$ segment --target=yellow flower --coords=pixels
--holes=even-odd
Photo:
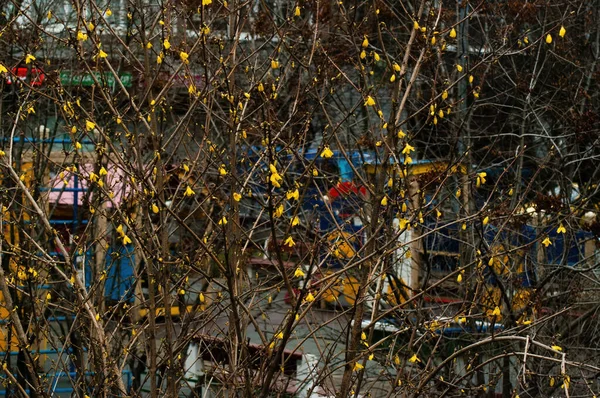
[[[415,353],[408,361],[412,363],[420,362],[420,360]]]
[[[395,61],[392,66],[395,72],[400,72],[401,70],[401,68]]]
[[[27,54],[25,59],[25,63],[27,64],[31,63],[31,62],[36,60],[35,56],[34,56],[31,54]]]
[[[414,151],[415,148],[414,147],[407,143],[406,142],[405,146],[402,151],[402,154],[409,155],[410,153],[410,152]]]
[[[374,100],[371,96],[367,96],[367,97],[364,103],[365,106],[373,106],[375,105],[375,101]]]
[[[399,226],[400,230],[409,229],[410,227],[409,220],[403,218],[399,220]]]
[[[108,18],[109,17],[112,15],[112,11],[109,9],[108,8],[105,12],[105,14]]]
[[[378,62],[380,61],[380,57],[378,53],[377,52],[373,52],[373,56],[375,61]]]
[[[202,0],[202,5],[205,6],[212,4],[212,0]]]
[[[4,74],[8,72],[7,68],[2,64],[0,64],[0,74]]]
[[[468,79],[468,80],[470,84],[473,83],[474,79],[474,76],[472,75],[470,75]]]
[[[396,79],[396,75],[394,74],[392,74],[390,78],[390,82],[391,82],[393,83]]]
[[[99,171],[99,174],[102,178],[102,176],[106,176],[108,173],[105,167],[103,165]]]
[[[105,58],[107,57],[107,53],[102,50],[99,50],[98,55],[99,58]]]
[[[295,9],[294,14],[297,18],[298,17],[301,15],[301,10],[299,6],[296,6]]]
[[[240,193],[235,192],[234,194],[233,192],[233,199],[237,202],[239,202],[241,200],[242,196]]]
[[[330,146],[325,146],[321,154],[321,157],[326,158],[331,158],[333,155],[333,153],[329,147]]]
[[[279,67],[279,63],[278,61],[273,59],[272,61],[271,59],[271,68],[274,69],[278,69]]]
[[[219,169],[219,174],[222,176],[226,176],[227,174],[227,170],[225,169],[225,165],[221,165]]]
[[[452,38],[456,38],[457,34],[455,28],[452,28],[452,29],[449,34],[449,37]]]
[[[406,135],[404,131],[403,130],[399,130],[397,134],[398,138],[400,138],[400,139],[405,137]]]
[[[226,225],[227,223],[227,219],[224,215],[220,221],[219,219],[218,225]]]
[[[460,272],[457,277],[457,282],[460,283],[462,282],[462,275]]]
[[[188,57],[189,59],[189,54],[183,51],[181,51],[179,55],[180,55],[180,58],[183,63],[188,64],[189,62]]]
[[[310,291],[305,298],[305,301],[309,303],[314,301],[315,299],[315,298]]]
[[[446,100],[448,98],[448,94],[447,90],[445,90],[443,91],[441,96],[443,100]]]
[[[280,330],[278,333],[274,335],[274,338],[279,339],[283,339],[283,334]]]
[[[357,362],[354,365],[353,371],[359,371],[365,368],[364,367],[362,364],[361,364]]]
[[[554,345],[550,347],[552,348],[552,349],[556,351],[562,351],[562,347],[555,345]]]
[[[278,218],[282,216],[284,210],[284,206],[281,204],[274,212],[274,217]]]
[[[381,201],[381,205],[383,206],[387,206],[388,202],[387,198],[388,197],[384,196]]]
[[[489,223],[489,218],[487,215],[483,220],[482,224],[485,226],[486,225]]]
[[[189,196],[187,197],[195,195],[195,193],[190,186],[187,186],[186,190],[184,194],[184,196]]]
[[[288,200],[292,199],[299,200],[299,193],[298,189],[293,190],[295,191],[291,191],[286,193],[286,197]]]
[[[264,91],[264,87],[262,82],[258,84],[257,89],[258,92],[262,92]]]
[[[171,45],[168,39],[169,38],[165,39],[163,43],[163,47],[167,50],[170,49]]]
[[[501,315],[501,312],[499,307],[497,305],[492,312],[492,314],[490,315],[497,317]]]
[[[154,202],[151,207],[153,213],[155,214],[159,213],[159,209],[157,205]]]
[[[273,186],[278,188],[281,187],[280,182],[284,179],[277,173],[272,173],[270,179],[271,182]]]
[[[564,26],[561,26],[559,33],[559,35],[561,38],[565,36],[566,32],[566,28],[565,30]]]
[[[419,30],[420,28],[419,23],[416,21],[414,21],[413,26],[415,30]]]
[[[284,244],[288,246],[288,247],[292,247],[296,244],[295,243],[292,237],[290,235],[284,242]]]
[[[295,270],[294,277],[301,278],[305,276],[305,274],[301,268],[299,267]]]
[[[116,228],[116,232],[117,232],[122,235],[123,235],[124,231],[123,233],[123,227],[121,224]]]
[[[463,71],[463,67],[459,64],[458,65],[457,63],[456,68],[458,72],[462,72]]]
[[[87,131],[89,131],[93,130],[96,126],[94,122],[87,120],[86,123],[86,127]]]
[[[290,221],[291,226],[297,226],[300,222],[299,218],[296,216],[294,216],[291,221],[291,223]]]
[[[362,43],[362,47],[364,48],[368,47],[369,43],[369,42],[366,36],[365,36],[363,41]]]
[[[551,239],[550,241],[549,237],[546,237],[542,242],[542,244],[546,247],[547,247],[552,244]]]
[[[479,187],[481,185],[486,183],[486,179],[487,173],[485,172],[481,172],[477,174],[476,182],[476,186]]]
[[[559,234],[567,232],[566,231],[566,230],[562,223],[561,223],[557,230],[558,235]]]
[[[82,31],[78,31],[77,36],[77,40],[80,41],[86,41],[88,39],[88,35],[84,32]]]
[[[156,62],[158,63],[156,64],[161,64],[162,62],[164,57],[164,53],[161,51],[157,56]],[[189,86],[192,87],[194,86]]]
[[[546,38],[545,40],[547,44],[551,44],[553,40],[551,34],[547,34]]]
[[[123,245],[126,245],[132,243],[131,239],[126,235],[123,235]]]

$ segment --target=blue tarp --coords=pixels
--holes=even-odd
[[[116,248],[112,247],[108,250],[106,258],[106,266],[107,276],[105,288],[105,297],[111,300],[118,301],[125,300],[131,302],[133,299],[134,279],[133,268],[135,263],[134,254],[134,246],[130,244],[124,246],[120,246]]]
[[[106,275],[105,288],[105,298],[115,302],[123,300],[133,302],[134,278],[133,269],[135,262],[134,246],[130,244],[125,246],[121,245],[109,248],[106,255],[105,266]],[[91,251],[86,254],[85,276],[86,280],[86,288],[89,288],[93,283],[91,270],[90,266],[91,262]]]

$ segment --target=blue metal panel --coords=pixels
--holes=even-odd
[[[118,301],[125,300],[129,302],[133,302],[134,276],[133,269],[135,262],[134,246],[130,244],[124,246],[112,247],[108,250],[106,258],[106,269],[107,275],[105,287],[105,297],[111,300]]]

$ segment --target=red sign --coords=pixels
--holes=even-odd
[[[13,68],[12,71],[13,75],[9,75],[7,78],[7,84],[12,84],[15,78],[25,82],[29,73],[30,81],[31,86],[41,86],[45,78],[45,76],[42,70],[35,68],[31,68],[31,70],[25,67],[21,67],[17,68]]]
[[[188,75],[181,72],[175,75],[172,75],[164,72],[160,72],[157,77],[157,81],[162,85],[166,84],[170,80],[173,87],[188,87],[191,83],[197,88],[202,88],[205,86],[205,82],[204,75],[198,74],[194,74]]]

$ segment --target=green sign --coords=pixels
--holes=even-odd
[[[67,70],[68,71],[61,71],[60,76],[60,81],[63,86],[84,86],[88,87],[94,85],[96,79],[99,83],[103,83],[111,87],[115,85],[115,76],[110,72],[100,72],[86,73],[84,72],[80,73]],[[132,74],[128,72],[122,72],[119,76],[120,81],[124,87],[131,87],[132,83]]]

